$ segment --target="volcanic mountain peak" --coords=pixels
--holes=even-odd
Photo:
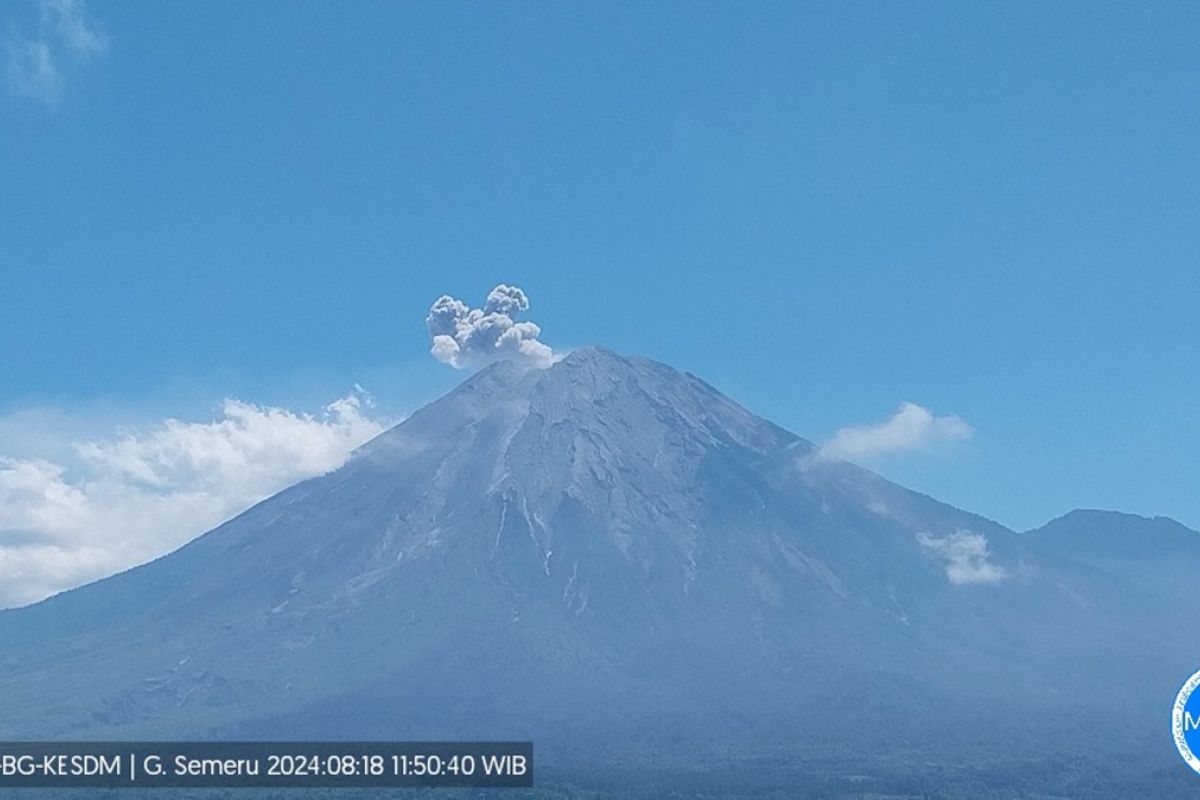
[[[545,369],[512,361],[500,361],[479,372],[454,391],[414,415],[367,449],[385,449],[389,440],[423,436],[427,428],[437,428],[429,433],[447,433],[447,424],[485,429],[496,427],[508,434],[532,421],[544,429],[567,425],[584,434],[605,434],[615,437],[619,431],[645,444],[666,428],[697,445],[709,447],[733,443],[762,453],[800,440],[793,435],[760,419],[697,378],[646,358],[622,356],[601,347],[586,347],[575,350]]]
[[[500,496],[503,502],[519,500],[532,516],[548,519],[566,497],[599,512],[605,509],[633,511],[635,506],[682,511],[690,502],[695,475],[705,462],[768,457],[789,448],[806,453],[812,445],[757,417],[695,377],[647,359],[621,356],[600,347],[580,348],[545,369],[508,361],[495,363],[363,448],[346,471],[400,471],[409,479],[427,484],[426,501],[443,497],[448,505]]]
[[[23,609],[0,613],[0,695],[11,699],[0,732],[17,737],[186,735],[451,738],[528,736],[548,742],[555,732],[584,730],[626,742],[650,730],[690,748],[704,746],[705,732],[739,720],[745,743],[813,739],[859,718],[840,697],[885,697],[895,728],[934,737],[926,708],[1038,710],[1076,696],[1082,679],[1097,698],[1154,680],[1146,696],[1174,690],[1180,666],[1195,661],[1188,639],[1152,633],[1185,629],[1192,560],[1167,582],[1158,561],[1150,578],[1118,567],[1131,559],[1081,559],[1074,526],[1062,536],[1020,535],[846,463],[808,458],[813,445],[756,416],[691,375],[650,360],[585,347],[542,369],[510,361],[493,364],[359,450],[342,468],[288,488],[161,560]],[[1097,643],[1124,649],[1091,673]],[[1140,547],[1161,544],[1156,535],[1133,542]],[[1156,705],[1137,703],[1131,719]],[[1192,532],[1179,545],[1196,549]]]
[[[698,523],[699,475],[705,469],[737,473],[731,464],[770,457],[790,447],[811,448],[810,444],[746,411],[701,380],[648,359],[621,356],[599,347],[578,349],[544,370],[510,361],[495,363],[366,447],[346,471],[373,473],[372,483],[390,473],[422,487],[420,505],[436,520],[452,511],[477,526],[498,516],[489,558],[495,557],[519,526],[527,529],[517,537],[535,544],[542,571],[552,572],[556,548],[562,556],[562,535],[580,536],[581,529],[593,529],[592,543],[608,539],[628,555],[652,540],[684,543]]]

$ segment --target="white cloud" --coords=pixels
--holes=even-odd
[[[437,359],[456,368],[482,365],[503,359],[521,359],[542,367],[549,366],[554,357],[552,349],[538,340],[541,330],[533,321],[515,321],[516,315],[528,310],[530,304],[526,295],[519,287],[499,284],[490,291],[481,309],[473,309],[461,300],[445,295],[436,299],[425,320],[432,340],[430,353]]]
[[[974,432],[965,421],[954,415],[936,416],[926,408],[906,401],[892,417],[881,423],[841,428],[819,451],[819,457],[825,459],[865,459],[894,452],[918,449],[926,449],[935,443],[969,438]]]
[[[51,53],[49,45],[42,41],[9,41],[8,46],[8,56],[7,77],[10,90],[17,94],[42,100],[48,102],[53,102],[58,98],[62,83],[62,76]]]
[[[86,59],[106,52],[108,46],[106,37],[87,17],[84,0],[41,0],[40,4],[44,29],[48,29],[56,33],[67,50],[78,57]]]
[[[944,538],[936,538],[925,532],[917,534],[917,540],[920,545],[936,554],[944,561],[947,578],[954,586],[977,584],[995,584],[1010,576],[1002,567],[991,562],[986,535],[965,530],[960,530]]]
[[[57,102],[64,88],[68,74],[94,58],[104,55],[108,50],[108,38],[87,15],[84,0],[39,0],[39,20],[36,36],[10,38],[7,44],[8,59],[6,77],[10,91],[17,95],[33,98],[51,104]]]
[[[143,432],[130,432],[105,440],[75,443],[76,465],[70,467],[45,459],[0,457],[0,607],[24,604],[144,562],[171,551],[264,498],[300,480],[335,469],[347,459],[352,450],[382,432],[388,423],[371,418],[365,411],[370,402],[358,391],[333,403],[317,416],[230,400],[224,401],[219,420],[193,423],[171,418]]]

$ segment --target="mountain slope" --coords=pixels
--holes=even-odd
[[[1023,536],[844,463],[823,461],[810,443],[751,414],[700,380],[652,361],[586,347],[545,370],[498,362],[364,447],[340,470],[287,489],[163,559],[22,610],[0,613],[0,696],[8,698],[0,729],[3,736],[334,736],[535,738],[548,753],[585,760],[600,746],[655,747],[686,751],[835,740],[853,743],[866,711],[906,746],[1002,737],[1009,747],[1035,750],[1075,729],[1081,688],[1094,693],[1139,734],[1158,717],[1159,694],[1200,651],[1166,634],[1178,615],[1160,594],[1112,594],[1109,574],[1032,534]],[[972,727],[972,714],[991,713],[996,730]]]

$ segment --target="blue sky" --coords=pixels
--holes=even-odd
[[[304,3],[92,3],[67,9],[102,39],[86,48],[37,0],[11,0],[0,7],[7,84],[0,98],[0,409],[0,453],[33,459],[38,441],[107,435],[114,425],[209,416],[222,397],[310,410],[364,384],[385,414],[403,414],[463,377],[430,358],[424,313],[445,292],[476,304],[500,280],[523,286],[546,341],[558,350],[592,342],[647,355],[699,374],[760,414],[817,441],[845,426],[887,419],[905,400],[966,421],[974,435],[870,463],[889,477],[1022,530],[1080,505],[1168,515],[1199,527],[1200,261],[1200,11],[1190,3]],[[57,77],[38,83],[26,57],[41,42]]]

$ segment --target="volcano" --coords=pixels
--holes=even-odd
[[[861,758],[868,740],[873,757],[953,763],[968,751],[1013,757],[1171,752],[1165,717],[1179,683],[1200,665],[1200,644],[1188,635],[1187,566],[1200,558],[1200,534],[1166,521],[1087,511],[1022,535],[846,463],[826,459],[813,444],[749,412],[700,379],[651,360],[584,347],[545,369],[498,361],[360,449],[341,469],[290,487],[162,559],[28,607],[0,613],[0,734],[9,738],[250,738],[533,739],[547,762],[587,764],[610,758],[663,758],[685,766],[704,758]],[[1103,716],[1103,737],[1089,726]]]

